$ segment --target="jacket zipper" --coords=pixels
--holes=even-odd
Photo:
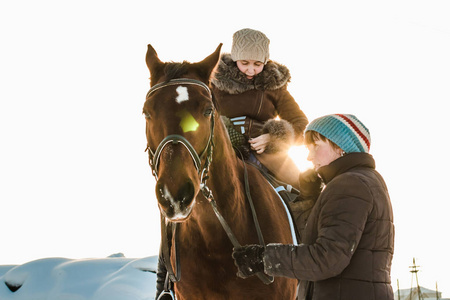
[[[261,112],[263,99],[264,95],[264,92],[262,91],[259,92],[260,95],[259,100],[259,104],[257,112],[255,116],[255,118],[258,117],[259,113]],[[251,130],[253,122],[253,118],[251,119],[250,119],[248,131],[249,133],[249,137],[251,137]]]

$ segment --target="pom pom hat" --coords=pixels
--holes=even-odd
[[[313,120],[306,128],[305,132],[310,131],[316,131],[340,147],[345,153],[358,152],[363,152],[367,153],[369,152],[371,140],[369,131],[360,120],[353,115],[349,114],[331,114]]]
[[[269,45],[270,41],[265,34],[259,31],[247,28],[244,28],[234,33],[232,46],[231,53],[231,57],[233,61],[242,60],[254,60],[262,62],[266,64],[269,59]]]

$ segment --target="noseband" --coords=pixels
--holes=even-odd
[[[208,141],[204,149],[199,155],[195,150],[191,143],[183,136],[175,134],[166,136],[160,143],[154,153],[148,144],[146,150],[148,151],[150,164],[154,176],[158,181],[158,170],[160,157],[163,150],[169,143],[176,144],[181,143],[188,151],[193,161],[198,174],[201,174],[201,183],[204,183],[212,158],[214,124],[214,109],[211,116],[210,134],[208,140]],[[152,87],[147,94],[146,99],[147,99],[156,91],[165,87],[176,85],[196,85],[205,89],[208,93],[212,101],[212,94],[208,86],[204,83],[197,80],[185,78],[181,78],[179,79],[173,79],[169,81],[157,84]],[[201,162],[206,154],[206,159],[203,168],[201,168]]]

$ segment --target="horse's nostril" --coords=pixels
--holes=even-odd
[[[178,188],[174,190],[169,189],[167,185],[162,182],[158,182],[156,186],[157,196],[160,208],[162,213],[168,218],[173,220],[177,219],[178,220],[186,219],[190,214],[192,210],[195,197],[195,185],[189,180],[184,183]]]
[[[181,203],[181,205],[185,207],[190,205],[195,195],[195,191],[193,183],[190,181],[188,181],[181,187],[177,196],[177,198]]]

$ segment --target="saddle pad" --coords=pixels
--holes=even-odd
[[[286,204],[279,194],[279,191],[287,190],[283,187],[285,186],[279,186],[276,188],[274,188],[272,184],[270,184],[272,188],[276,191],[278,196],[284,207],[287,215],[290,227],[292,237],[294,246],[295,245],[298,245],[298,241],[296,235],[296,231],[295,231],[293,219],[289,210]]]

